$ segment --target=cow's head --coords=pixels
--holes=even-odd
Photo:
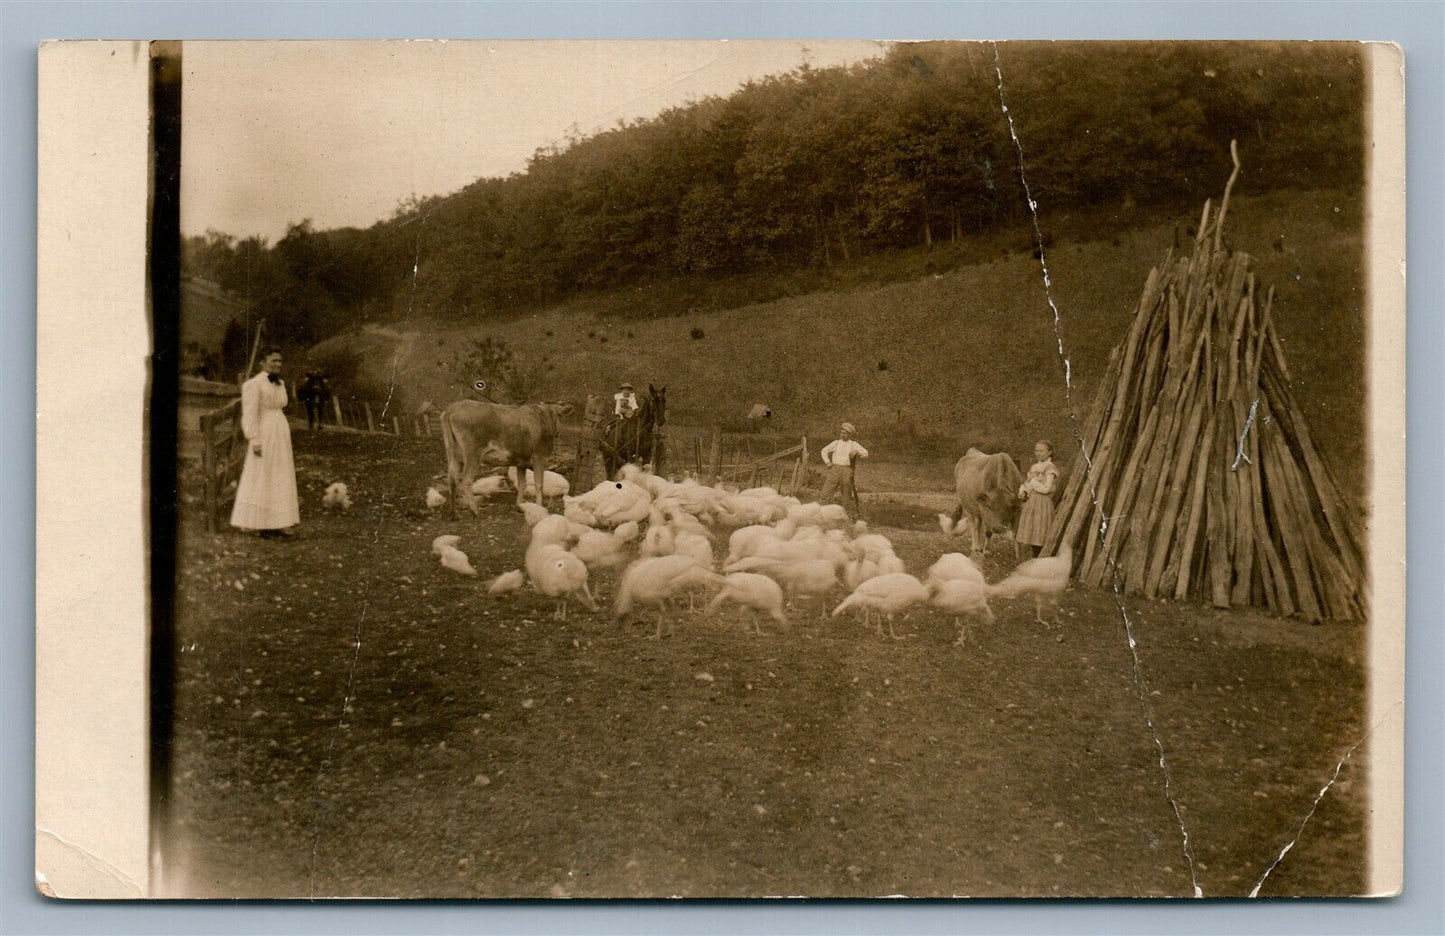
[[[555,401],[542,404],[549,408],[559,417],[563,417],[572,413],[575,408],[572,403],[563,401]]]

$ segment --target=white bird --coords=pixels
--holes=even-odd
[[[495,596],[512,592],[521,588],[525,582],[525,574],[520,570],[513,570],[498,576],[488,584],[488,593]]]
[[[596,605],[588,588],[588,571],[581,559],[561,546],[551,543],[543,543],[529,548],[525,558],[526,573],[534,589],[545,596],[557,598],[559,602],[553,618],[565,621],[568,599],[576,599],[591,611],[597,611]]]
[[[447,498],[434,487],[428,487],[425,497],[427,506],[432,509],[436,509],[446,504]]]
[[[574,544],[584,532],[588,532],[591,528],[574,522],[561,515],[552,514],[540,520],[531,528],[529,549],[544,544],[551,544],[568,547]]]
[[[778,541],[777,533],[771,526],[758,524],[743,527],[733,531],[729,538],[729,551],[725,564],[730,564],[755,553],[756,548],[765,541]]]
[[[711,570],[715,563],[711,543],[707,538],[692,532],[682,531],[674,533],[673,542],[673,554],[691,556],[701,565]]]
[[[983,573],[970,557],[962,553],[944,553],[929,569],[924,584],[940,583],[953,580],[972,581],[982,584],[986,581]]]
[[[645,488],[629,481],[604,481],[585,494],[578,497],[564,497],[564,513],[579,522],[610,527],[615,526],[630,520],[640,522],[648,517],[652,501],[651,496]]]
[[[622,466],[621,473],[622,479],[639,485],[646,489],[654,499],[663,496],[674,487],[669,481],[655,474],[646,471],[636,464],[629,463]]]
[[[535,527],[537,523],[551,515],[549,511],[541,505],[533,502],[524,501],[519,505],[522,511],[526,522],[529,527]]]
[[[962,615],[982,614],[987,622],[993,622],[995,616],[988,604],[989,586],[981,580],[965,579],[948,579],[929,582],[928,587],[930,604],[955,615],[955,623],[959,630],[954,646],[962,646],[966,639],[966,629],[962,621]]]
[[[895,553],[889,552],[880,557],[878,561],[878,566],[880,575],[896,574],[905,572],[906,568],[902,560]]]
[[[432,550],[434,555],[441,556],[444,551],[449,548],[455,549],[461,538],[459,535],[443,535],[435,538],[432,545]]]
[[[708,604],[705,611],[711,613],[726,600],[764,612],[777,622],[786,626],[788,622],[783,613],[783,593],[781,587],[772,579],[765,575],[743,572],[726,575],[722,589]],[[755,618],[752,626],[755,634],[766,635]]]
[[[866,559],[851,560],[845,568],[844,583],[851,591],[855,590],[864,582],[881,574],[877,563]]]
[[[888,634],[895,639],[900,639],[893,629],[893,615],[916,604],[928,601],[928,591],[922,583],[908,573],[893,573],[876,577],[864,582],[833,610],[832,616],[836,617],[846,610],[857,607],[874,609],[883,613],[888,619]],[[876,627],[882,635],[882,623]]]
[[[579,536],[573,551],[590,570],[614,568],[623,564],[625,548],[639,535],[640,529],[638,523],[630,521],[619,526],[611,532],[588,529]]]
[[[652,522],[649,526],[640,548],[640,554],[644,557],[651,557],[674,554],[675,538],[672,529],[664,523]]]
[[[825,540],[804,537],[790,540],[759,539],[744,558],[759,557],[791,562],[825,558],[833,562],[840,553],[846,566],[846,553]],[[725,568],[724,571],[734,571],[737,569]],[[732,562],[729,566],[736,566],[739,562]]]
[[[541,496],[551,498],[566,496],[570,490],[570,484],[564,476],[551,470],[544,470]],[[508,469],[508,478],[514,488],[518,486],[518,469],[514,466]],[[526,485],[535,492],[535,486],[534,472],[530,469],[526,469]]]
[[[876,563],[885,555],[894,553],[894,547],[888,538],[879,534],[865,534],[857,537],[850,541],[848,549],[855,557],[860,556]]]
[[[710,542],[713,534],[702,522],[692,515],[675,508],[669,509],[664,505],[663,512],[668,518],[668,523],[675,533],[689,533],[707,538]]]
[[[1036,620],[1048,627],[1042,616],[1042,607],[1046,600],[1053,608],[1055,620],[1059,622],[1063,621],[1057,598],[1068,586],[1072,568],[1072,548],[1065,543],[1055,556],[1031,559],[1023,562],[1006,578],[989,589],[990,594],[1010,598],[1025,594],[1032,594],[1035,600]]]
[[[834,565],[826,559],[811,559],[795,561],[782,561],[761,557],[749,557],[736,564],[737,570],[747,572],[759,572],[774,578],[791,597],[806,596],[825,596],[839,585]]]
[[[328,486],[323,497],[323,506],[328,509],[337,508],[344,510],[349,509],[351,505],[347,485],[341,482],[335,482]]]
[[[615,614],[619,620],[629,614],[637,604],[654,605],[658,611],[657,628],[651,639],[662,637],[665,616],[663,605],[666,600],[690,589],[724,582],[724,577],[701,567],[692,557],[676,555],[640,559],[628,567],[622,575],[615,603]]]
[[[441,565],[448,570],[475,577],[477,573],[470,563],[468,557],[461,551],[453,547],[444,547],[440,554]]]
[[[506,479],[499,475],[490,475],[476,479],[472,487],[472,494],[487,497],[501,493],[507,489]]]

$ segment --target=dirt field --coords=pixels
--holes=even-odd
[[[574,609],[565,623],[552,620],[552,604],[529,591],[489,600],[484,579],[521,565],[524,522],[505,498],[456,523],[425,509],[421,495],[443,463],[437,440],[296,433],[304,524],[291,542],[205,532],[196,505],[186,507],[179,576],[171,882],[193,896],[563,896],[1190,895],[1193,886],[1180,828],[1187,829],[1196,881],[1206,896],[1245,896],[1298,831],[1319,791],[1364,732],[1360,627],[1316,627],[1256,614],[1128,599],[1126,623],[1112,594],[1072,590],[1063,597],[1066,624],[1041,627],[1028,601],[999,605],[996,624],[972,627],[967,647],[955,649],[953,622],[935,611],[915,611],[899,626],[910,638],[894,642],[851,620],[821,622],[818,606],[793,608],[790,627],[761,638],[746,634],[737,611],[715,619],[681,612],[675,638],[647,641],[652,626]],[[1352,894],[1364,884],[1365,747],[1351,757],[1260,894]],[[915,573],[958,544],[939,533],[930,510],[883,498],[864,509]],[[442,570],[429,551],[433,536],[455,531],[481,575],[475,580]],[[323,486],[345,480],[357,505],[343,516],[320,511]],[[1000,547],[985,567],[991,581],[1005,572],[1013,552]],[[605,575],[595,589],[610,601],[616,580]],[[1141,702],[1129,630],[1144,683]]]

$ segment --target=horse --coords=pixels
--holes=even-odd
[[[623,465],[632,462],[648,462],[652,459],[655,434],[665,424],[666,386],[659,389],[649,383],[647,395],[640,401],[638,409],[629,417],[612,416],[599,424],[596,430],[596,438],[608,478],[613,478]]]

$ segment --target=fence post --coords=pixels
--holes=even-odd
[[[582,426],[578,441],[576,458],[573,468],[573,476],[570,480],[575,490],[582,490],[591,486],[592,474],[598,453],[596,435],[596,430],[603,417],[604,405],[602,398],[596,395],[588,394],[585,403]]]
[[[712,432],[709,457],[709,464],[710,484],[715,486],[720,481],[722,457],[722,444],[721,429],[715,427]]]
[[[372,411],[368,401],[363,401],[363,408],[366,419],[368,432],[375,432],[375,425]]]
[[[344,426],[342,407],[339,398],[333,397],[332,402],[335,415],[335,421],[337,426]]]
[[[799,458],[795,465],[790,493],[795,496],[800,486],[800,481],[804,476],[808,456],[807,443],[807,438],[805,434],[801,440],[801,448]]]
[[[205,506],[207,531],[213,534],[217,532],[217,515],[219,511],[217,488],[213,433],[213,421],[210,413],[200,416],[200,424],[202,440],[202,467],[204,482],[203,502]]]
[[[394,434],[400,437],[401,433],[401,427],[399,417],[395,416],[393,418]]]

